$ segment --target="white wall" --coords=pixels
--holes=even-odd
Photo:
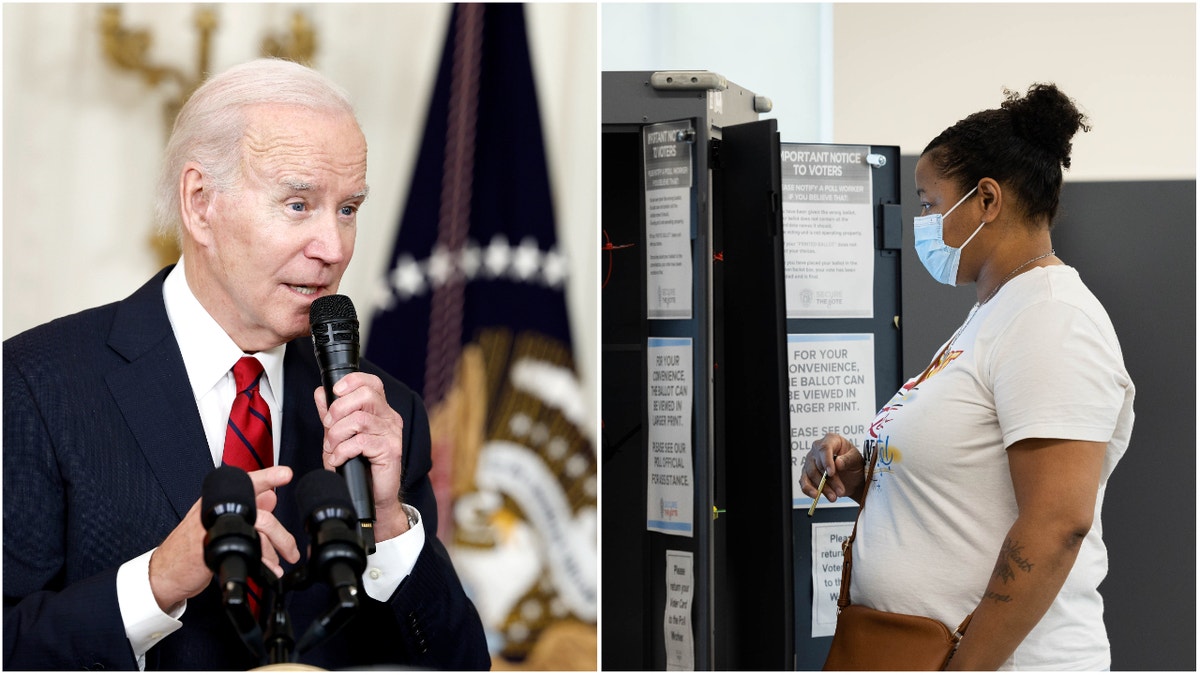
[[[1067,180],[1127,180],[1194,179],[1196,175],[1196,8],[1194,4],[1037,4],[844,4],[834,5],[834,81],[835,141],[899,145],[904,154],[918,154],[931,139],[956,121],[976,111],[1000,106],[1004,86],[1022,92],[1033,82],[1056,82],[1091,117],[1092,131],[1076,135]]]
[[[126,297],[159,268],[147,241],[152,228],[153,184],[166,134],[162,110],[170,89],[151,90],[138,77],[110,66],[102,57],[99,23],[102,4],[5,4],[3,15],[3,336],[7,337],[55,317]],[[294,11],[302,8],[316,28],[318,44],[314,65],[350,91],[369,144],[368,177],[372,195],[361,213],[355,257],[340,291],[352,297],[367,297],[386,264],[419,143],[451,7],[444,4],[237,4],[214,5],[220,24],[212,44],[212,69],[218,71],[256,56],[263,36],[284,32]],[[573,336],[584,388],[591,397],[596,381],[598,238],[596,222],[597,18],[594,4],[535,4],[526,11],[561,246],[570,261],[568,290]],[[195,4],[124,4],[125,26],[150,29],[154,37],[150,60],[192,71],[196,62]]]
[[[601,69],[607,71],[648,70],[709,70],[753,92],[771,98],[775,106],[772,112],[759,117],[777,119],[781,138],[786,142],[829,142],[831,135],[832,114],[830,5],[814,3],[734,3],[670,3],[658,4],[614,3],[601,6]]]
[[[776,108],[764,117],[777,118],[783,141],[898,145],[904,154],[917,154],[936,134],[966,115],[1001,104],[1004,86],[1021,91],[1035,81],[1055,81],[1091,116],[1093,130],[1076,137],[1070,180],[1193,179],[1196,175],[1196,4],[1102,3],[935,3],[799,3],[746,4],[668,3],[664,4],[614,4],[602,6],[601,68],[605,70],[712,69],[740,85],[773,99]]]

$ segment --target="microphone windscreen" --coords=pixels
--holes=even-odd
[[[211,528],[219,516],[230,514],[237,514],[253,526],[256,519],[255,495],[252,481],[245,471],[237,467],[222,465],[207,475],[202,483],[201,512],[202,523],[206,529]]]
[[[357,321],[356,311],[350,299],[343,295],[330,295],[317,298],[310,306],[310,324],[331,321]]]
[[[319,469],[310,472],[301,478],[297,485],[296,500],[302,514],[307,518],[319,510],[330,511],[335,508],[345,513],[338,517],[353,518],[354,511],[345,479],[335,472]],[[318,520],[324,518],[318,515]]]

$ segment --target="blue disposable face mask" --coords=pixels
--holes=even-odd
[[[957,274],[962,250],[984,226],[985,222],[981,222],[979,226],[960,247],[954,248],[947,245],[943,238],[943,220],[976,190],[977,186],[964,196],[944,214],[935,213],[914,218],[914,244],[916,252],[922,263],[935,280],[951,286],[957,286]]]

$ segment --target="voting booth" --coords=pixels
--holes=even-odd
[[[708,71],[604,72],[602,76],[602,548],[604,636],[600,664],[603,670],[780,670],[820,668],[832,631],[826,582],[840,574],[840,547],[832,546],[855,514],[854,508],[823,504],[808,518],[809,500],[798,492],[796,460],[828,429],[860,442],[875,411],[900,385],[899,258],[901,231],[897,147],[781,144],[774,120],[758,118],[771,109],[770,100]]]
[[[829,432],[841,434],[860,447],[877,410],[891,398],[903,381],[900,307],[902,230],[899,147],[890,146],[821,145],[784,143],[781,148],[784,211],[789,425],[794,514],[792,534],[795,596],[796,670],[819,670],[828,651],[836,620],[836,601],[841,579],[841,542],[850,533],[858,503],[844,498],[834,505],[821,498],[811,518],[807,515],[813,500],[799,492],[799,466],[812,443]]]

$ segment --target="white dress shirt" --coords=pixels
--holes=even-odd
[[[197,300],[187,283],[182,258],[164,281],[163,292],[167,313],[182,354],[191,387],[196,400],[215,468],[221,464],[227,422],[236,391],[232,367],[244,354]],[[186,603],[171,614],[162,612],[153,596],[149,581],[149,561],[154,549],[122,565],[117,574],[117,594],[126,632],[141,670],[145,668],[145,655],[154,645],[182,626],[181,618],[186,609]],[[363,581],[364,591],[375,600],[386,601],[412,570],[426,540],[422,522],[416,508],[404,505],[412,525],[406,533],[377,544],[375,553],[368,556]],[[271,411],[275,459],[278,463],[282,422],[283,363],[286,344],[254,354],[265,368],[260,390]]]

